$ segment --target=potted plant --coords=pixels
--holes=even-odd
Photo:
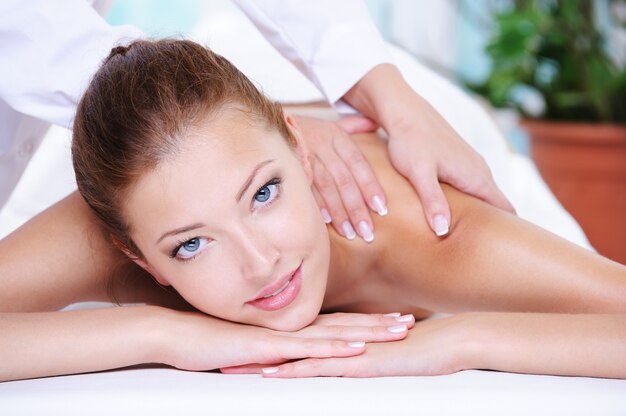
[[[626,70],[611,53],[606,34],[611,28],[610,23],[599,24],[597,13],[602,5],[608,6],[614,25],[625,27],[626,0],[615,0],[600,3],[588,0],[569,0],[521,1],[512,2],[509,7],[494,14],[495,30],[486,50],[492,61],[491,72],[483,84],[469,86],[485,97],[496,107],[515,106],[525,117],[522,122],[531,139],[531,155],[545,180],[561,203],[580,223],[594,247],[605,256],[626,264]]]

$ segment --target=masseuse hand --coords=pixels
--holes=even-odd
[[[514,208],[495,184],[489,168],[481,157],[466,143],[431,105],[414,91],[404,80],[395,66],[387,64],[377,66],[366,74],[343,98],[362,113],[380,124],[389,135],[389,154],[394,167],[411,181],[419,196],[428,222],[432,230],[439,236],[447,234],[451,218],[450,208],[440,186],[439,181],[447,183],[462,191],[475,196],[501,209],[514,213]]]
[[[329,121],[303,116],[294,116],[310,153],[310,161],[313,173],[313,192],[325,222],[331,224],[339,234],[349,239],[355,238],[357,234],[366,241],[371,241],[373,234],[373,224],[369,210],[376,211],[380,215],[386,215],[384,192],[369,164],[358,147],[348,135],[375,131],[379,126],[367,118],[354,116],[341,119],[337,121]]]
[[[312,357],[346,357],[362,354],[365,349],[364,342],[380,342],[400,340],[406,336],[408,330],[414,323],[412,316],[402,318],[393,316],[354,314],[340,314],[324,315],[307,327],[295,332],[282,332],[254,326],[238,324],[213,318],[200,313],[163,311],[169,315],[168,321],[172,324],[164,332],[165,340],[157,344],[165,346],[160,349],[156,361],[186,370],[200,371],[221,368],[228,372],[228,368],[253,363],[268,365],[277,365],[290,360]]]

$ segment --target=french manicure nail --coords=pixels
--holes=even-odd
[[[369,243],[373,241],[374,239],[374,235],[369,224],[365,221],[361,221],[358,226],[363,239],[365,241]]]
[[[273,374],[278,372],[278,367],[270,367],[268,368],[263,368],[262,371],[265,374]]]
[[[363,348],[365,346],[365,342],[349,342],[348,345],[349,347],[354,348]]]
[[[326,208],[322,208],[321,210],[321,214],[325,223],[328,224],[332,222],[332,220],[328,211]]]
[[[399,317],[402,315],[398,312],[393,312],[395,313],[389,313],[382,316],[389,317]]]
[[[409,314],[397,317],[396,316],[396,321],[399,322],[409,322],[413,320],[413,316],[412,314]]]
[[[372,204],[375,208],[376,212],[381,216],[383,216],[387,215],[388,211],[381,197],[377,195],[375,195],[372,199]]]
[[[434,217],[433,222],[434,227],[436,235],[439,237],[443,236],[447,234],[449,230],[449,225],[447,220],[443,215],[439,214]]]
[[[342,225],[342,229],[344,233],[344,236],[349,240],[353,240],[356,236],[355,230],[354,229],[350,223],[351,222],[345,221],[344,221]]]
[[[394,326],[391,326],[387,328],[389,332],[395,333],[399,333],[404,332],[408,330],[408,327],[405,325],[398,325]]]

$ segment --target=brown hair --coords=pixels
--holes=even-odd
[[[119,46],[113,49],[93,78],[78,106],[73,129],[72,157],[79,191],[101,221],[107,233],[118,238],[134,255],[143,256],[129,236],[130,228],[122,215],[120,207],[126,191],[143,173],[156,167],[161,161],[176,153],[189,127],[211,115],[218,116],[221,109],[230,106],[243,110],[247,116],[265,123],[267,128],[276,130],[291,142],[291,135],[283,118],[281,105],[269,101],[245,76],[223,57],[193,42],[184,40],[161,40],[157,41],[139,40],[127,46]]]

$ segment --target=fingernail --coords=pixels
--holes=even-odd
[[[363,348],[365,346],[365,342],[349,342],[348,345],[349,347],[354,348]]]
[[[267,368],[263,368],[262,371],[265,374],[273,374],[278,372],[279,368],[277,367],[271,367]]]
[[[365,221],[361,221],[359,224],[359,229],[363,240],[369,243],[373,241],[374,239],[374,235],[369,224]]]
[[[398,312],[393,312],[395,313],[390,313],[383,315],[386,317],[399,317],[402,315]]]
[[[349,240],[353,240],[356,236],[355,230],[353,228],[349,221],[344,221],[342,225],[342,229],[344,233],[344,236]]]
[[[391,326],[387,328],[389,332],[395,333],[399,333],[404,332],[408,330],[408,327],[405,325],[398,325],[394,326]]]
[[[321,210],[321,214],[325,223],[328,224],[332,222],[332,220],[329,213],[326,208],[322,208]]]
[[[440,214],[439,214],[434,217],[433,222],[434,227],[436,235],[440,237],[445,235],[447,234],[449,230],[449,226],[448,222],[444,216]]]
[[[372,204],[375,208],[376,212],[381,216],[383,216],[387,215],[388,211],[381,197],[377,195],[375,195],[372,199]]]
[[[396,321],[401,322],[408,322],[412,321],[413,317],[413,315],[412,314],[408,314],[402,316],[396,317]]]

